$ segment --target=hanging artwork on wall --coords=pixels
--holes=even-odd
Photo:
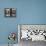
[[[5,8],[4,11],[5,16],[8,17],[16,17],[16,9],[14,8]]]
[[[46,41],[46,25],[31,25],[29,24],[29,25],[25,24],[22,25],[22,24],[18,25],[18,29],[19,31],[18,31],[19,42],[20,40],[31,40],[31,41]],[[19,35],[20,32],[20,35]],[[19,37],[20,36],[20,37]]]

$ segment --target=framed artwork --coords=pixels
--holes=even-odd
[[[21,34],[17,36],[19,37],[19,41],[23,40],[27,40],[36,41],[46,41],[46,25],[38,25],[34,24],[36,25],[31,24],[33,25],[29,24],[28,25],[26,24],[22,24],[18,25],[18,34]]]
[[[16,17],[16,9],[14,8],[5,8],[4,11],[4,15],[7,17]]]

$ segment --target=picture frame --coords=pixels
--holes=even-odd
[[[16,9],[14,8],[4,8],[4,13],[5,17],[16,17]]]

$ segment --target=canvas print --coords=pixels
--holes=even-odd
[[[16,17],[16,9],[14,8],[5,8],[4,11],[4,15],[7,17]]]

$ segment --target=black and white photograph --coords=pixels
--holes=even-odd
[[[7,17],[16,17],[16,9],[14,8],[5,8],[4,11],[4,15]]]

